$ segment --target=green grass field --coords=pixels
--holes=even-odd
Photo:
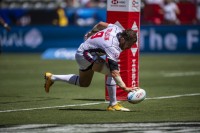
[[[105,111],[107,104],[104,99],[104,76],[97,73],[94,76],[93,82],[89,88],[80,88],[64,83],[58,82],[54,84],[49,94],[46,94],[43,87],[44,83],[43,74],[48,71],[58,74],[78,73],[78,67],[74,61],[56,60],[42,60],[39,54],[0,54],[0,125],[27,124],[51,124],[98,123],[106,123],[149,122],[177,122],[200,121],[200,55],[186,55],[182,54],[178,55],[158,54],[154,55],[148,54],[142,54],[140,57],[140,86],[146,90],[147,94],[147,98],[151,98],[180,95],[181,97],[161,99],[148,99],[139,104],[135,105],[125,102],[120,102],[126,107],[131,109],[131,112],[111,112]],[[86,105],[89,103],[94,103],[94,105]],[[188,96],[188,94],[196,94],[192,96]],[[29,109],[27,110],[20,110],[22,109]]]

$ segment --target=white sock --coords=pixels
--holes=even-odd
[[[107,81],[106,82],[108,93],[110,100],[110,101],[109,105],[112,106],[116,104],[117,104],[116,91],[116,83],[112,77],[107,77]]]
[[[79,86],[79,76],[74,74],[69,74],[67,75],[52,75],[51,79],[53,80],[51,81],[60,81],[67,82],[67,83]]]

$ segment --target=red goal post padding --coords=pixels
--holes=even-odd
[[[120,55],[119,62],[118,61],[121,76],[123,80],[128,87],[137,86],[139,86],[139,48],[140,28],[140,0],[107,0],[107,22],[110,23],[116,24],[124,29],[128,29],[132,28],[133,30],[137,32],[138,40],[134,46],[129,50],[127,50],[123,51]],[[123,91],[118,85],[117,87],[117,100],[127,100],[127,92]],[[105,99],[109,101],[109,98],[106,85],[105,86]]]

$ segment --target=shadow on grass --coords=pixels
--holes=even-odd
[[[88,112],[89,111],[96,111],[94,112],[99,111],[113,112],[120,112],[118,113],[122,112],[126,113],[135,112],[140,112],[138,111],[133,110],[129,111],[108,111],[105,109],[83,109],[77,108],[79,109],[71,108],[63,108],[65,109],[60,109],[58,110],[65,111],[84,111]]]
[[[82,109],[78,108],[80,109],[68,108],[64,108],[66,109],[60,109],[58,110],[65,111],[106,111],[106,109]]]
[[[104,99],[73,99],[73,100],[86,101],[100,101],[104,102],[106,100]]]
[[[58,98],[44,97],[33,97],[33,99],[27,100],[19,100],[21,99],[14,101],[2,101],[1,100],[0,105],[3,104],[8,104],[23,103],[28,103],[33,102],[46,101],[55,100],[59,100],[62,98]],[[16,98],[25,98],[21,96],[16,96],[18,97],[13,97]],[[39,99],[34,99],[34,98],[38,98]],[[11,96],[8,97],[13,98]],[[1,95],[0,97],[2,97]]]

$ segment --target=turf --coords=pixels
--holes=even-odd
[[[108,103],[104,103],[104,76],[100,74],[96,73],[90,87],[86,88],[80,88],[64,83],[56,83],[51,90],[49,94],[45,93],[43,86],[44,81],[43,76],[44,72],[49,71],[58,74],[78,73],[78,67],[74,61],[58,60],[42,60],[40,54],[0,54],[0,111],[7,110],[11,110],[46,107],[69,105],[74,105],[88,103],[95,103],[102,102],[101,104],[85,106],[77,106],[52,108],[48,109],[10,112],[0,112],[0,125],[21,124],[46,124],[91,123],[104,123],[137,122],[153,122],[200,121],[200,95],[185,97],[155,100],[146,100],[139,104],[135,105],[126,102],[122,102],[123,105],[131,109],[131,112],[111,112],[105,111]],[[168,55],[170,54],[141,54],[140,59],[140,86],[146,90],[148,98],[167,96],[190,94],[194,94],[200,93],[200,55],[179,54]]]

